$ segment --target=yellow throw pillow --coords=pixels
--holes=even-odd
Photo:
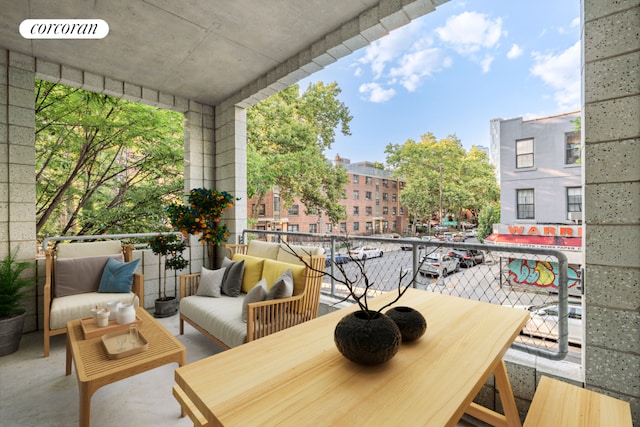
[[[293,295],[297,295],[303,292],[306,276],[306,266],[293,264],[267,259],[264,262],[264,266],[262,272],[262,278],[266,279],[268,291],[277,279],[288,269],[290,269],[292,273],[294,285]]]
[[[233,261],[239,261],[244,260],[244,272],[242,280],[242,287],[241,285],[242,292],[247,293],[259,282],[262,276],[263,266],[265,259],[241,254],[234,254],[232,258]]]

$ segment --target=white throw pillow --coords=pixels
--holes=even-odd
[[[243,302],[242,311],[242,320],[247,323],[247,307],[249,303],[259,302],[265,300],[267,296],[267,285],[265,279],[261,279],[246,295]]]
[[[202,267],[201,275],[198,288],[195,295],[202,296],[213,297],[217,298],[221,297],[221,288],[226,268],[222,268],[215,270],[210,270]]]

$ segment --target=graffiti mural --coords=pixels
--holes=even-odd
[[[558,263],[545,261],[509,258],[508,269],[508,273],[509,281],[514,284],[528,285],[545,288],[551,287],[558,288],[558,280],[559,270]],[[579,266],[575,265],[568,265],[568,287],[569,289],[578,287],[581,283],[580,278]]]

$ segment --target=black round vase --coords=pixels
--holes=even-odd
[[[389,309],[385,314],[395,322],[401,333],[403,342],[408,342],[413,341],[421,337],[425,332],[427,328],[427,324],[423,315],[416,310],[410,307],[399,306]]]
[[[389,361],[397,352],[401,342],[401,333],[395,323],[385,314],[371,311],[356,311],[342,318],[336,326],[334,333],[334,341],[341,354],[346,358],[356,363],[366,365],[376,365]]]

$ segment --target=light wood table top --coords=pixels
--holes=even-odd
[[[350,362],[339,353],[333,341],[333,332],[336,324],[346,313],[356,310],[356,306],[346,308],[177,369],[175,373],[176,383],[211,425],[238,426],[257,425],[268,426],[401,425],[454,426],[463,414],[469,410],[471,402],[492,372],[500,379],[501,398],[511,409],[505,425],[520,425],[502,357],[529,317],[526,311],[412,289],[395,304],[413,307],[424,315],[428,325],[426,334],[415,342],[402,344],[395,357],[383,365],[363,366]],[[393,299],[395,294],[389,293],[370,300],[370,307],[376,308]],[[484,413],[484,409],[475,409],[473,416]]]
[[[84,339],[80,319],[69,321],[67,327],[66,375],[70,375],[72,358],[75,365],[79,387],[80,401],[80,426],[88,426],[90,419],[90,402],[92,394],[100,387],[169,363],[175,362],[182,366],[186,364],[186,350],[182,343],[161,325],[147,312],[141,308],[136,308],[136,314],[143,322],[139,325],[139,331],[148,340],[148,350],[119,359],[109,359],[100,337]]]

